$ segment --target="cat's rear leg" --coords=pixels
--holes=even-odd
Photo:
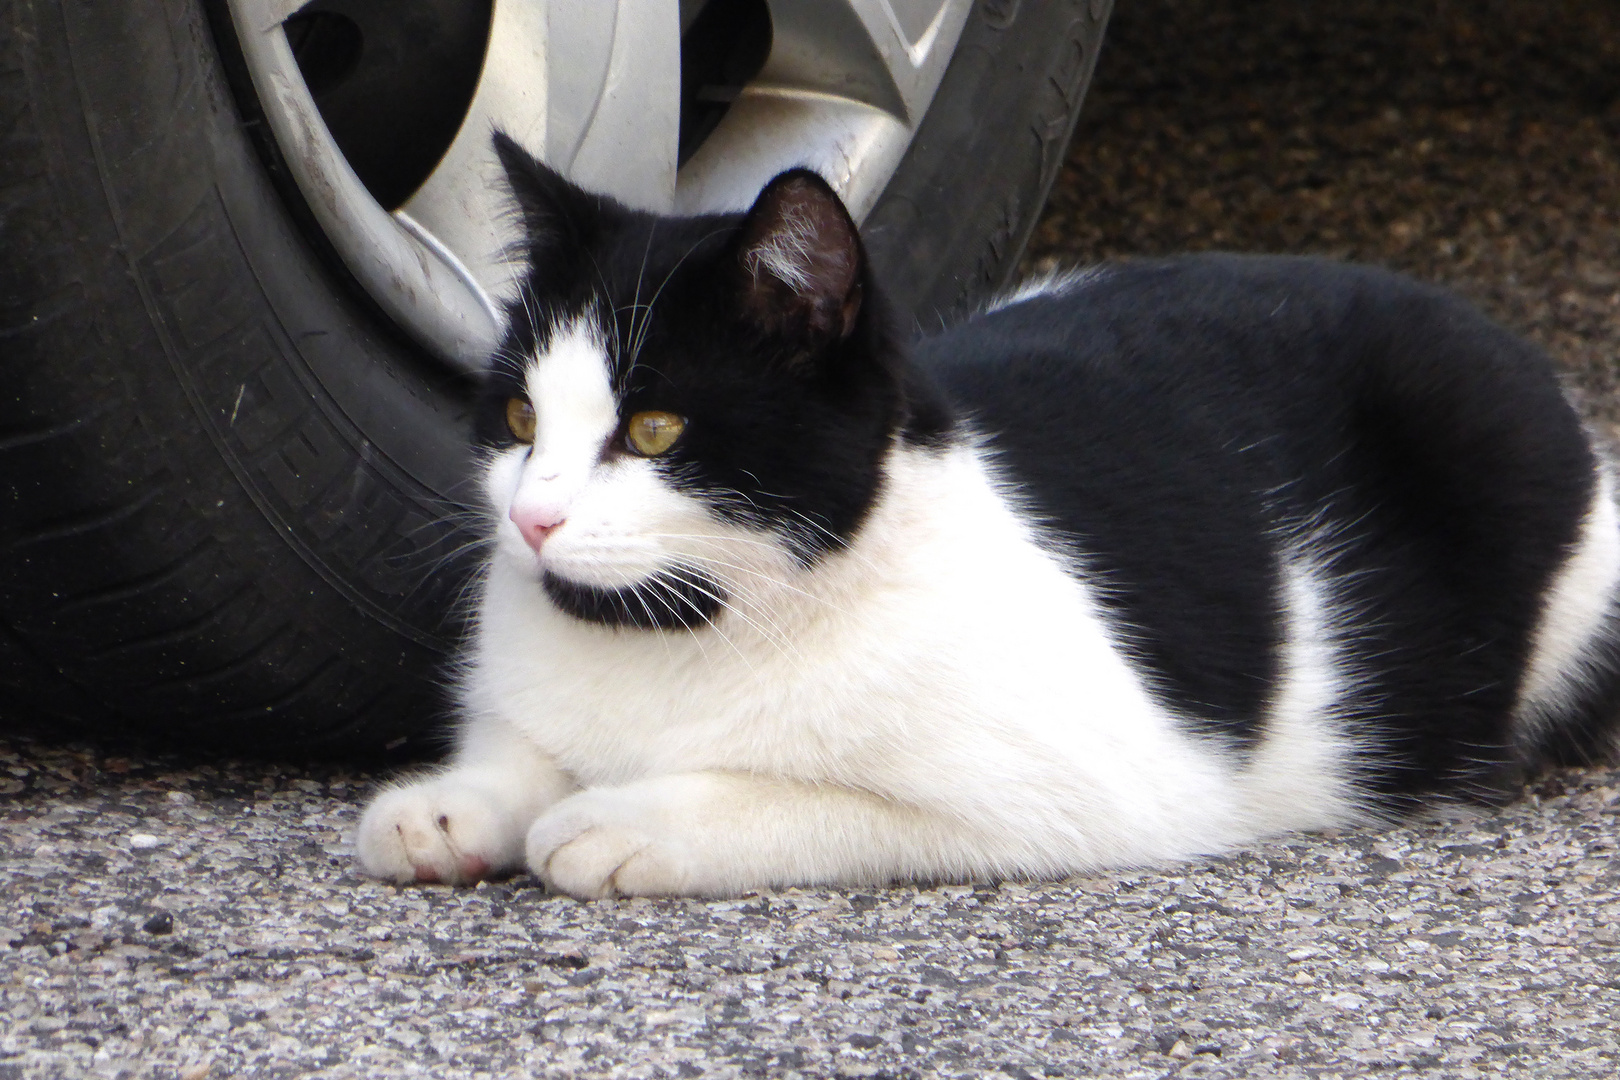
[[[469,726],[466,739],[448,769],[388,787],[378,794],[361,817],[355,846],[362,870],[369,875],[398,882],[435,882],[463,884],[523,866],[525,835],[539,813],[573,789],[572,781],[530,742],[504,724],[485,720]]]
[[[941,879],[1019,871],[1005,852],[998,858],[993,842],[969,836],[945,816],[842,787],[719,772],[697,772],[653,777],[623,786],[590,788],[563,800],[536,821],[526,840],[529,869],[553,889],[585,900],[620,895],[680,895],[723,896],[770,886],[876,884],[909,879]]]

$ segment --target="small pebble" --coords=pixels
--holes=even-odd
[[[146,833],[133,833],[128,838],[128,844],[132,849],[143,850],[155,848],[161,843],[157,836]]]

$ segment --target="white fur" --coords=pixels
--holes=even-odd
[[[530,365],[526,381],[536,417],[536,430],[532,447],[518,447],[508,452],[490,477],[492,505],[516,512],[520,509],[557,521],[568,515],[591,480],[604,443],[617,427],[617,407],[610,383],[608,363],[602,337],[587,320],[579,320],[559,329],[547,350]],[[521,538],[511,514],[499,514],[502,532]]]
[[[1255,835],[1316,827],[1357,817],[1353,783],[1356,762],[1370,749],[1358,744],[1334,721],[1360,689],[1358,676],[1348,660],[1345,646],[1344,605],[1336,600],[1318,543],[1285,543],[1282,565],[1282,651],[1278,685],[1265,718],[1264,734],[1238,778]]]
[[[1158,704],[1120,652],[1088,586],[1008,498],[985,451],[969,444],[940,452],[893,446],[882,495],[851,545],[805,570],[772,534],[717,522],[701,503],[665,486],[647,460],[599,460],[600,443],[613,430],[600,339],[579,326],[559,337],[530,373],[542,428],[533,453],[507,451],[488,470],[488,495],[501,522],[464,689],[465,721],[454,762],[444,772],[384,793],[365,813],[357,845],[365,869],[384,878],[456,880],[525,863],[554,887],[578,896],[636,893],[723,894],[774,885],[1000,876],[1057,876],[1105,865],[1142,864],[1224,849],[1264,834],[1351,821],[1346,742],[1333,731],[1330,704],[1347,685],[1322,576],[1304,554],[1288,568],[1286,598],[1293,638],[1269,733],[1247,762],[1225,756]],[[541,568],[582,581],[623,586],[675,561],[702,567],[732,598],[711,626],[691,632],[609,628],[570,617],[551,604],[539,583]],[[564,499],[566,518],[536,556],[504,517],[514,498]]]
[[[1074,268],[1054,269],[1025,280],[1008,292],[992,299],[985,308],[985,312],[993,312],[1037,297],[1062,296],[1078,290],[1101,279],[1107,271],[1101,266]]]
[[[812,242],[816,234],[815,225],[807,212],[795,206],[790,205],[783,208],[776,230],[763,238],[746,254],[747,267],[755,276],[764,271],[777,278],[801,295],[808,293],[813,287],[812,261]]]
[[[1588,675],[1591,649],[1607,635],[1614,633],[1614,601],[1620,586],[1620,517],[1616,511],[1610,465],[1600,462],[1592,499],[1571,552],[1548,589],[1537,626],[1517,708],[1516,734],[1522,745],[1533,745],[1550,719],[1579,693]]]

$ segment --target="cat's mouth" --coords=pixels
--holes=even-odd
[[[550,570],[542,570],[542,585],[549,598],[560,610],[579,619],[613,627],[645,629],[693,629],[711,622],[726,605],[726,594],[722,586],[710,576],[690,567],[676,566],[662,569],[640,582],[618,587],[589,584],[564,577]]]

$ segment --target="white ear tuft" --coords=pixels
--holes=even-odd
[[[844,336],[851,332],[860,307],[861,250],[856,227],[840,200],[823,179],[807,170],[796,170],[780,175],[765,187],[743,225],[739,262],[744,274],[745,305],[765,328],[780,331],[798,328],[820,335]]]
[[[800,295],[811,292],[816,280],[812,277],[814,223],[802,207],[790,205],[784,207],[774,231],[762,237],[756,245],[744,253],[745,266],[755,278],[764,273],[774,276]]]

